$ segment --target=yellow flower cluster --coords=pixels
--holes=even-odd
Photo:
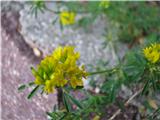
[[[108,8],[110,3],[109,4],[109,0],[102,0],[99,5],[99,7],[104,8]]]
[[[143,49],[143,52],[148,61],[150,61],[152,63],[156,63],[160,61],[160,43],[156,43],[154,44],[150,45],[152,46],[146,47],[147,48]]]
[[[73,12],[64,11],[60,13],[60,21],[62,25],[70,25],[75,23],[75,18],[76,14]]]
[[[78,86],[83,86],[83,82],[82,79],[87,77],[87,73],[84,68],[84,66],[79,67],[76,63],[77,60],[79,59],[80,55],[79,53],[74,51],[74,47],[72,46],[67,46],[65,47],[59,47],[49,56],[48,56],[43,60],[41,62],[37,67],[37,71],[33,68],[32,67],[32,72],[35,77],[35,84],[43,86],[46,93],[50,93],[54,92],[55,87],[62,87],[66,85],[71,85],[72,88],[76,88]]]

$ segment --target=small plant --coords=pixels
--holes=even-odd
[[[17,89],[22,90],[33,85],[35,87],[28,96],[28,99],[32,98],[37,92],[38,89],[41,94],[51,94],[57,91],[58,105],[54,106],[54,110],[47,112],[47,114],[51,120],[86,120],[90,119],[97,120],[104,118],[108,120],[114,120],[136,97],[143,98],[143,105],[145,113],[141,110],[137,110],[141,113],[141,118],[148,119],[160,119],[159,115],[160,107],[159,103],[153,102],[156,94],[159,94],[160,90],[160,38],[158,34],[159,28],[159,8],[157,5],[153,5],[147,2],[121,2],[101,1],[89,2],[91,1],[79,2],[58,2],[58,6],[65,6],[65,10],[52,10],[47,8],[44,1],[35,1],[31,9],[37,14],[38,11],[48,11],[53,12],[57,15],[60,25],[65,27],[70,25],[87,26],[94,22],[98,16],[105,16],[108,21],[110,28],[106,30],[106,43],[104,47],[108,46],[112,46],[111,52],[114,52],[113,56],[117,58],[117,63],[111,67],[107,64],[109,60],[103,61],[101,59],[97,66],[90,65],[90,70],[88,65],[83,65],[81,66],[77,64],[80,54],[74,50],[74,46],[57,47],[52,54],[45,57],[36,68],[31,68],[32,73],[35,78],[36,79],[26,85],[22,85]],[[119,57],[117,50],[117,44],[120,41],[129,41],[128,50],[123,57]],[[123,85],[128,88],[134,93],[130,97],[126,98],[122,101],[119,100],[121,90]],[[118,105],[118,110],[110,115],[106,115],[106,108],[113,105]],[[84,80],[89,80],[90,86],[94,89],[84,89]],[[98,76],[105,79],[99,84],[93,80]],[[83,97],[76,99],[74,93],[76,92],[83,95]],[[78,20],[76,20],[76,16],[80,14],[82,17]],[[86,70],[84,66],[86,66]]]
[[[43,94],[43,91],[48,94],[53,92],[57,89],[59,100],[59,104],[58,109],[52,112],[46,112],[52,119],[61,119],[59,118],[68,119],[86,119],[91,117],[91,112],[99,116],[103,116],[104,114],[103,112],[101,113],[104,109],[102,109],[103,106],[114,102],[122,84],[131,85],[133,84],[128,83],[128,79],[132,79],[133,81],[138,80],[140,86],[142,83],[143,89],[137,91],[135,97],[141,93],[144,94],[152,89],[156,92],[160,87],[159,83],[160,69],[159,65],[160,61],[159,42],[143,49],[144,55],[135,53],[132,57],[136,57],[130,65],[125,64],[120,66],[119,64],[114,68],[106,70],[93,72],[86,72],[83,65],[81,68],[76,65],[76,62],[80,56],[78,52],[74,52],[74,47],[70,46],[62,47],[58,47],[51,55],[44,58],[38,66],[37,70],[31,67],[32,72],[35,77],[35,81],[32,84],[36,85],[32,92],[28,96],[29,99],[34,96],[35,92],[40,88]],[[86,78],[87,76],[91,76],[97,74],[103,74],[109,75],[107,79],[100,88],[100,93],[103,95],[93,95],[83,89],[83,83],[82,78]],[[71,95],[71,91],[76,91],[80,91],[87,96],[82,100],[77,100]],[[134,70],[136,66],[141,64],[139,72],[138,69]],[[25,85],[21,85],[19,89],[24,89]],[[75,103],[76,107],[73,107]],[[131,70],[133,72],[130,74]],[[143,67],[143,72],[142,70]],[[157,57],[158,54],[158,58]]]

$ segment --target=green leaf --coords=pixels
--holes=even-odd
[[[58,105],[56,103],[53,107],[53,112],[57,111],[58,109]]]
[[[26,88],[34,85],[34,82],[31,82],[27,84],[28,85],[23,84],[18,87],[18,91],[22,91],[22,90],[26,89]]]
[[[60,30],[63,31],[64,29],[64,27],[60,20],[59,19],[60,26]]]
[[[18,91],[21,91],[25,89],[27,87],[25,86],[27,85],[23,84],[18,87]]]
[[[37,74],[37,71],[33,68],[35,67],[31,67],[31,71],[34,76],[38,75]]]
[[[111,92],[110,95],[110,102],[113,102],[114,101],[116,96],[115,95],[115,85],[113,85],[110,92]]]
[[[53,115],[55,114],[49,113],[51,112],[46,112],[46,114],[52,118],[56,117]]]
[[[63,120],[67,115],[67,113],[66,113],[58,120]]]
[[[142,95],[144,95],[146,92],[149,86],[150,80],[151,79],[148,79],[146,84],[144,86],[142,91]]]
[[[151,81],[154,92],[155,90],[156,92],[158,88],[157,87],[156,78],[156,74],[152,74],[151,77]]]
[[[67,94],[71,101],[77,106],[82,109],[83,108],[80,102],[71,96],[72,95]]]
[[[69,106],[67,98],[65,92],[63,95],[63,102],[65,107],[68,113],[69,112],[71,111],[71,106]]]
[[[28,83],[29,86],[32,86],[36,83],[33,82]]]
[[[37,85],[31,92],[28,96],[27,98],[30,99],[34,96],[37,91],[39,87],[39,85]]]
[[[57,16],[52,22],[53,25],[57,22],[58,18]]]
[[[83,86],[82,86],[76,86],[76,88],[74,89],[79,90],[83,88]]]

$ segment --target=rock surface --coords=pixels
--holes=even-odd
[[[105,34],[106,24],[106,20],[100,17],[92,24],[89,26],[87,31],[83,28],[78,28],[74,26],[69,27],[64,26],[63,30],[60,29],[59,19],[54,25],[52,23],[54,19],[58,18],[58,15],[53,13],[49,11],[45,11],[44,13],[39,12],[36,19],[33,14],[28,13],[30,12],[31,5],[29,3],[24,5],[24,9],[20,10],[20,14],[21,32],[21,33],[24,37],[27,43],[32,45],[34,43],[35,46],[39,48],[43,52],[44,56],[52,52],[56,46],[61,45],[74,45],[77,51],[81,52],[81,56],[80,63],[89,64],[95,64],[97,60],[102,59],[110,61],[110,65],[114,65],[113,62],[114,64],[116,60],[112,55],[112,48],[103,49],[102,46],[103,43],[106,38],[102,35]],[[46,4],[50,9],[54,10],[56,7],[55,2],[51,2],[47,3],[46,1]],[[125,47],[120,47],[124,49],[119,51],[122,55],[124,52]],[[81,15],[77,15],[77,19],[82,16]]]
[[[56,94],[50,95],[49,96],[43,95],[44,96],[38,95],[34,96],[32,100],[27,100],[27,96],[31,90],[31,89],[24,90],[24,92],[19,93],[17,89],[20,84],[35,80],[31,74],[30,66],[34,66],[39,62],[41,58],[38,58],[34,56],[32,49],[25,41],[21,34],[17,31],[19,25],[18,21],[19,17],[19,13],[17,11],[11,10],[4,11],[1,12],[1,18],[2,26],[1,30],[2,38],[2,52],[1,50],[2,62],[1,66],[2,72],[2,84],[1,88],[2,92],[1,96],[2,114],[2,120],[46,120],[47,118],[45,112],[48,111],[52,110],[54,104],[56,104]]]

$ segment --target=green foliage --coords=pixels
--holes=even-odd
[[[19,91],[24,90],[26,87],[26,85],[22,84],[24,85],[20,85],[18,88]]]
[[[73,103],[78,107],[81,109],[83,108],[83,107],[79,101],[74,98],[70,95],[68,93],[68,97],[72,102]]]
[[[22,91],[28,87],[30,87],[34,85],[34,82],[30,82],[27,84],[23,84],[18,87],[18,91]]]
[[[109,10],[105,11],[105,13],[109,20],[114,22],[117,23],[118,23],[119,35],[119,39],[125,41],[130,41],[139,37],[150,34],[156,32],[158,32],[160,29],[160,21],[159,23],[160,15],[160,9],[158,5],[152,5],[151,3],[141,2],[111,2]],[[112,26],[115,27],[117,26]]]
[[[159,23],[160,15],[160,6],[159,8],[158,4],[153,4],[149,2],[148,3],[146,2],[120,2],[114,1],[109,3],[109,7],[107,8],[103,8],[99,6],[101,2],[97,2],[93,1],[95,2],[86,2],[82,3],[76,2],[69,2],[66,4],[64,3],[63,5],[67,6],[70,11],[75,11],[77,14],[82,13],[86,14],[86,16],[82,17],[78,22],[79,26],[84,26],[85,28],[88,24],[89,25],[95,21],[98,16],[106,15],[106,18],[110,20],[106,20],[111,24],[111,23],[115,23],[111,25],[113,26],[109,28],[108,27],[108,31],[111,31],[115,29],[115,28],[119,30],[118,35],[120,40],[128,42],[132,41],[142,36],[145,36],[154,33],[158,33],[160,30],[160,21]]]
[[[69,103],[67,94],[63,93],[63,102],[68,113],[69,112],[71,111],[71,107]]]
[[[37,85],[31,92],[28,96],[27,98],[30,99],[35,95],[39,87],[39,85]]]
[[[158,120],[160,117],[160,106],[159,108],[154,111],[154,112],[149,115],[148,114],[148,118],[147,116],[148,120]]]
[[[46,8],[45,1],[41,0],[34,0],[33,2],[32,0],[32,5],[30,9],[32,14],[36,15],[34,16],[37,17],[38,12],[42,12],[43,13],[44,12]]]

